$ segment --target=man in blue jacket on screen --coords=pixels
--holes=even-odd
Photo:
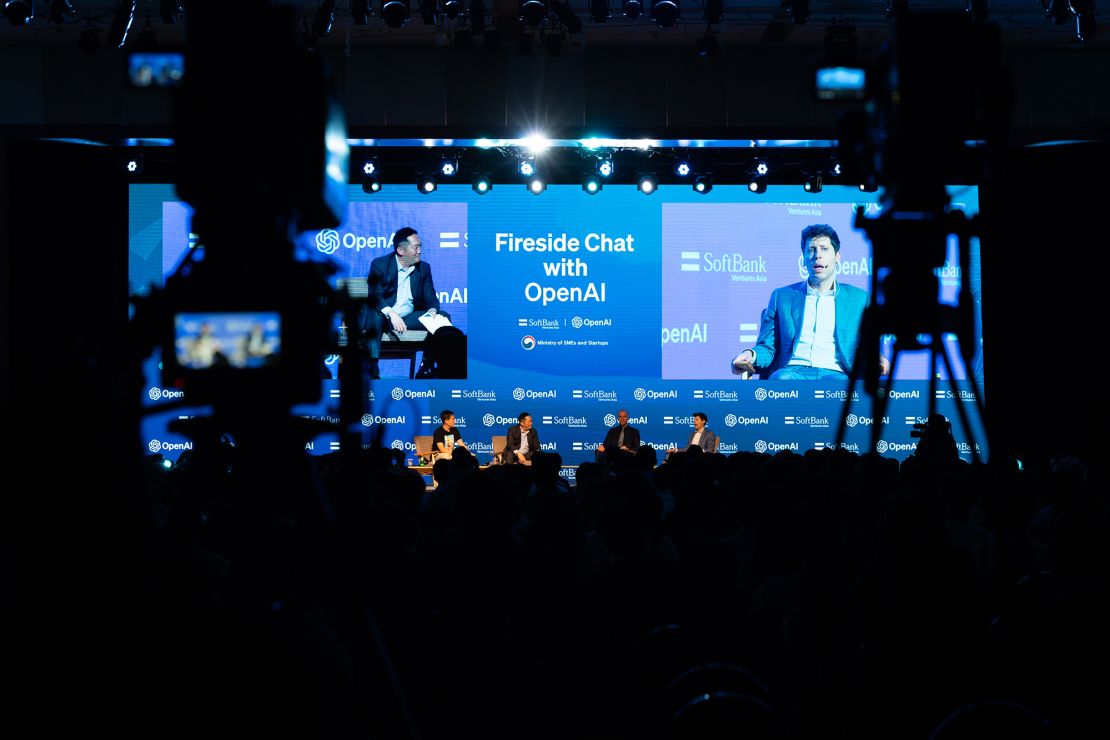
[[[801,235],[801,247],[808,274],[807,280],[774,290],[763,317],[756,346],[742,351],[732,362],[734,373],[768,371],[773,380],[808,380],[845,379],[849,376],[860,338],[859,326],[869,297],[865,290],[836,281],[836,268],[841,259],[839,236],[831,226],[824,224],[806,226]],[[880,355],[881,374],[889,373],[889,362]]]

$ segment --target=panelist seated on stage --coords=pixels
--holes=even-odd
[[[391,331],[399,335],[411,330],[426,330],[420,319],[429,309],[435,309],[439,315],[449,318],[449,314],[440,310],[440,304],[429,265],[421,260],[421,240],[416,230],[409,227],[403,227],[394,234],[392,253],[373,260],[367,281],[368,289],[367,310],[363,312],[361,322],[370,361],[370,378],[377,378],[382,334]],[[417,377],[426,377],[430,369],[432,359],[426,353]]]
[[[508,427],[506,438],[506,447],[501,453],[501,464],[529,464],[532,457],[540,448],[540,444],[537,431],[533,428],[533,420],[530,414],[523,412],[518,417],[519,424]]]
[[[629,414],[626,409],[619,409],[617,416],[617,424],[608,430],[603,443],[598,446],[595,456],[599,460],[603,457],[614,461],[623,458],[623,455],[634,456],[640,445],[640,435],[638,430],[628,424]]]
[[[699,447],[703,452],[711,454],[716,452],[718,447],[719,441],[715,433],[707,428],[707,415],[701,412],[693,413],[694,429],[691,433],[686,446],[684,449],[689,449],[692,447]],[[679,451],[679,448],[673,448],[667,451],[668,455]]]
[[[836,279],[836,269],[841,260],[839,235],[830,225],[814,223],[801,232],[801,251],[808,276],[806,281],[775,289],[763,314],[756,347],[742,350],[732,361],[732,372],[739,375],[761,373],[773,380],[807,380],[848,379],[860,340],[860,324],[868,299],[868,293],[860,288],[842,283]],[[885,376],[889,371],[889,362],[879,354],[880,373]]]
[[[451,459],[452,453],[456,447],[466,449],[466,445],[463,440],[461,431],[455,425],[455,414],[449,410],[444,410],[440,415],[442,424],[433,432],[433,449],[440,459]]]

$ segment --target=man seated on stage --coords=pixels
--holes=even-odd
[[[623,458],[626,454],[630,457],[636,453],[640,445],[640,435],[638,430],[628,424],[629,416],[627,409],[619,409],[617,416],[617,424],[608,430],[603,443],[598,446],[595,457],[599,460],[603,457],[613,462]]]
[[[463,440],[461,432],[455,425],[455,416],[451,410],[444,410],[440,415],[442,424],[433,432],[433,448],[440,459],[451,459],[452,453],[455,447],[467,448]]]
[[[373,260],[368,278],[368,310],[363,313],[363,330],[367,344],[370,378],[377,378],[382,334],[390,330],[400,335],[409,330],[425,330],[419,319],[430,308],[449,318],[449,314],[442,312],[429,265],[421,260],[421,241],[416,229],[404,226],[393,235],[393,252]],[[426,377],[432,364],[426,352],[416,377]]]
[[[537,431],[532,427],[533,421],[532,416],[526,412],[522,412],[518,418],[519,423],[508,428],[506,439],[506,446],[501,455],[501,464],[523,464],[531,459],[535,452],[541,449]]]
[[[684,449],[688,449],[694,446],[698,446],[706,453],[716,453],[719,441],[715,434],[706,427],[707,421],[707,415],[701,412],[693,413],[694,429],[691,433],[686,446]],[[679,448],[673,448],[667,451],[667,455],[678,452]]]

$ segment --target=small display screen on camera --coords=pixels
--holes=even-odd
[[[176,314],[174,320],[175,330],[174,335],[175,357],[180,367],[194,369],[221,368],[248,369],[274,367],[279,363],[281,352],[281,316],[277,311],[259,312],[193,312]]]

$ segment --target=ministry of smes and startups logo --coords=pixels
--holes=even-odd
[[[161,442],[156,439],[152,439],[148,444],[148,450],[152,453],[158,453],[161,449]]]
[[[889,444],[884,440],[879,440],[876,444],[876,451],[881,454],[886,453],[888,450]]]
[[[736,415],[732,414],[728,414],[724,417],[724,421],[727,427],[735,427],[737,420]]]
[[[513,390],[512,394],[514,399],[518,401],[523,400],[526,394],[524,388],[518,387]]]
[[[531,335],[525,335],[521,341],[521,345],[523,349],[529,351],[533,350],[536,346],[536,339]]]
[[[404,393],[403,389],[399,387],[394,387],[391,393],[391,397],[395,400],[400,400],[404,397]]]
[[[315,240],[316,247],[318,251],[324,254],[330,255],[336,252],[340,245],[340,238],[338,232],[332,229],[326,229],[317,233]]]
[[[571,324],[573,328],[578,329],[583,326],[583,320],[580,316],[576,316],[571,319]]]
[[[755,399],[761,401],[765,400],[768,396],[767,391],[765,388],[760,387],[755,390],[754,395]]]
[[[482,418],[483,426],[489,427],[493,426],[495,422],[495,418],[493,414],[485,414]]]
[[[604,418],[604,422],[605,426],[610,427],[614,426],[617,422],[616,416],[613,414],[606,414]]]
[[[646,397],[647,393],[645,389],[641,387],[637,387],[633,392],[633,396],[636,401],[643,401]]]
[[[757,440],[754,445],[755,451],[759,453],[763,453],[767,451],[767,443],[763,440]]]

